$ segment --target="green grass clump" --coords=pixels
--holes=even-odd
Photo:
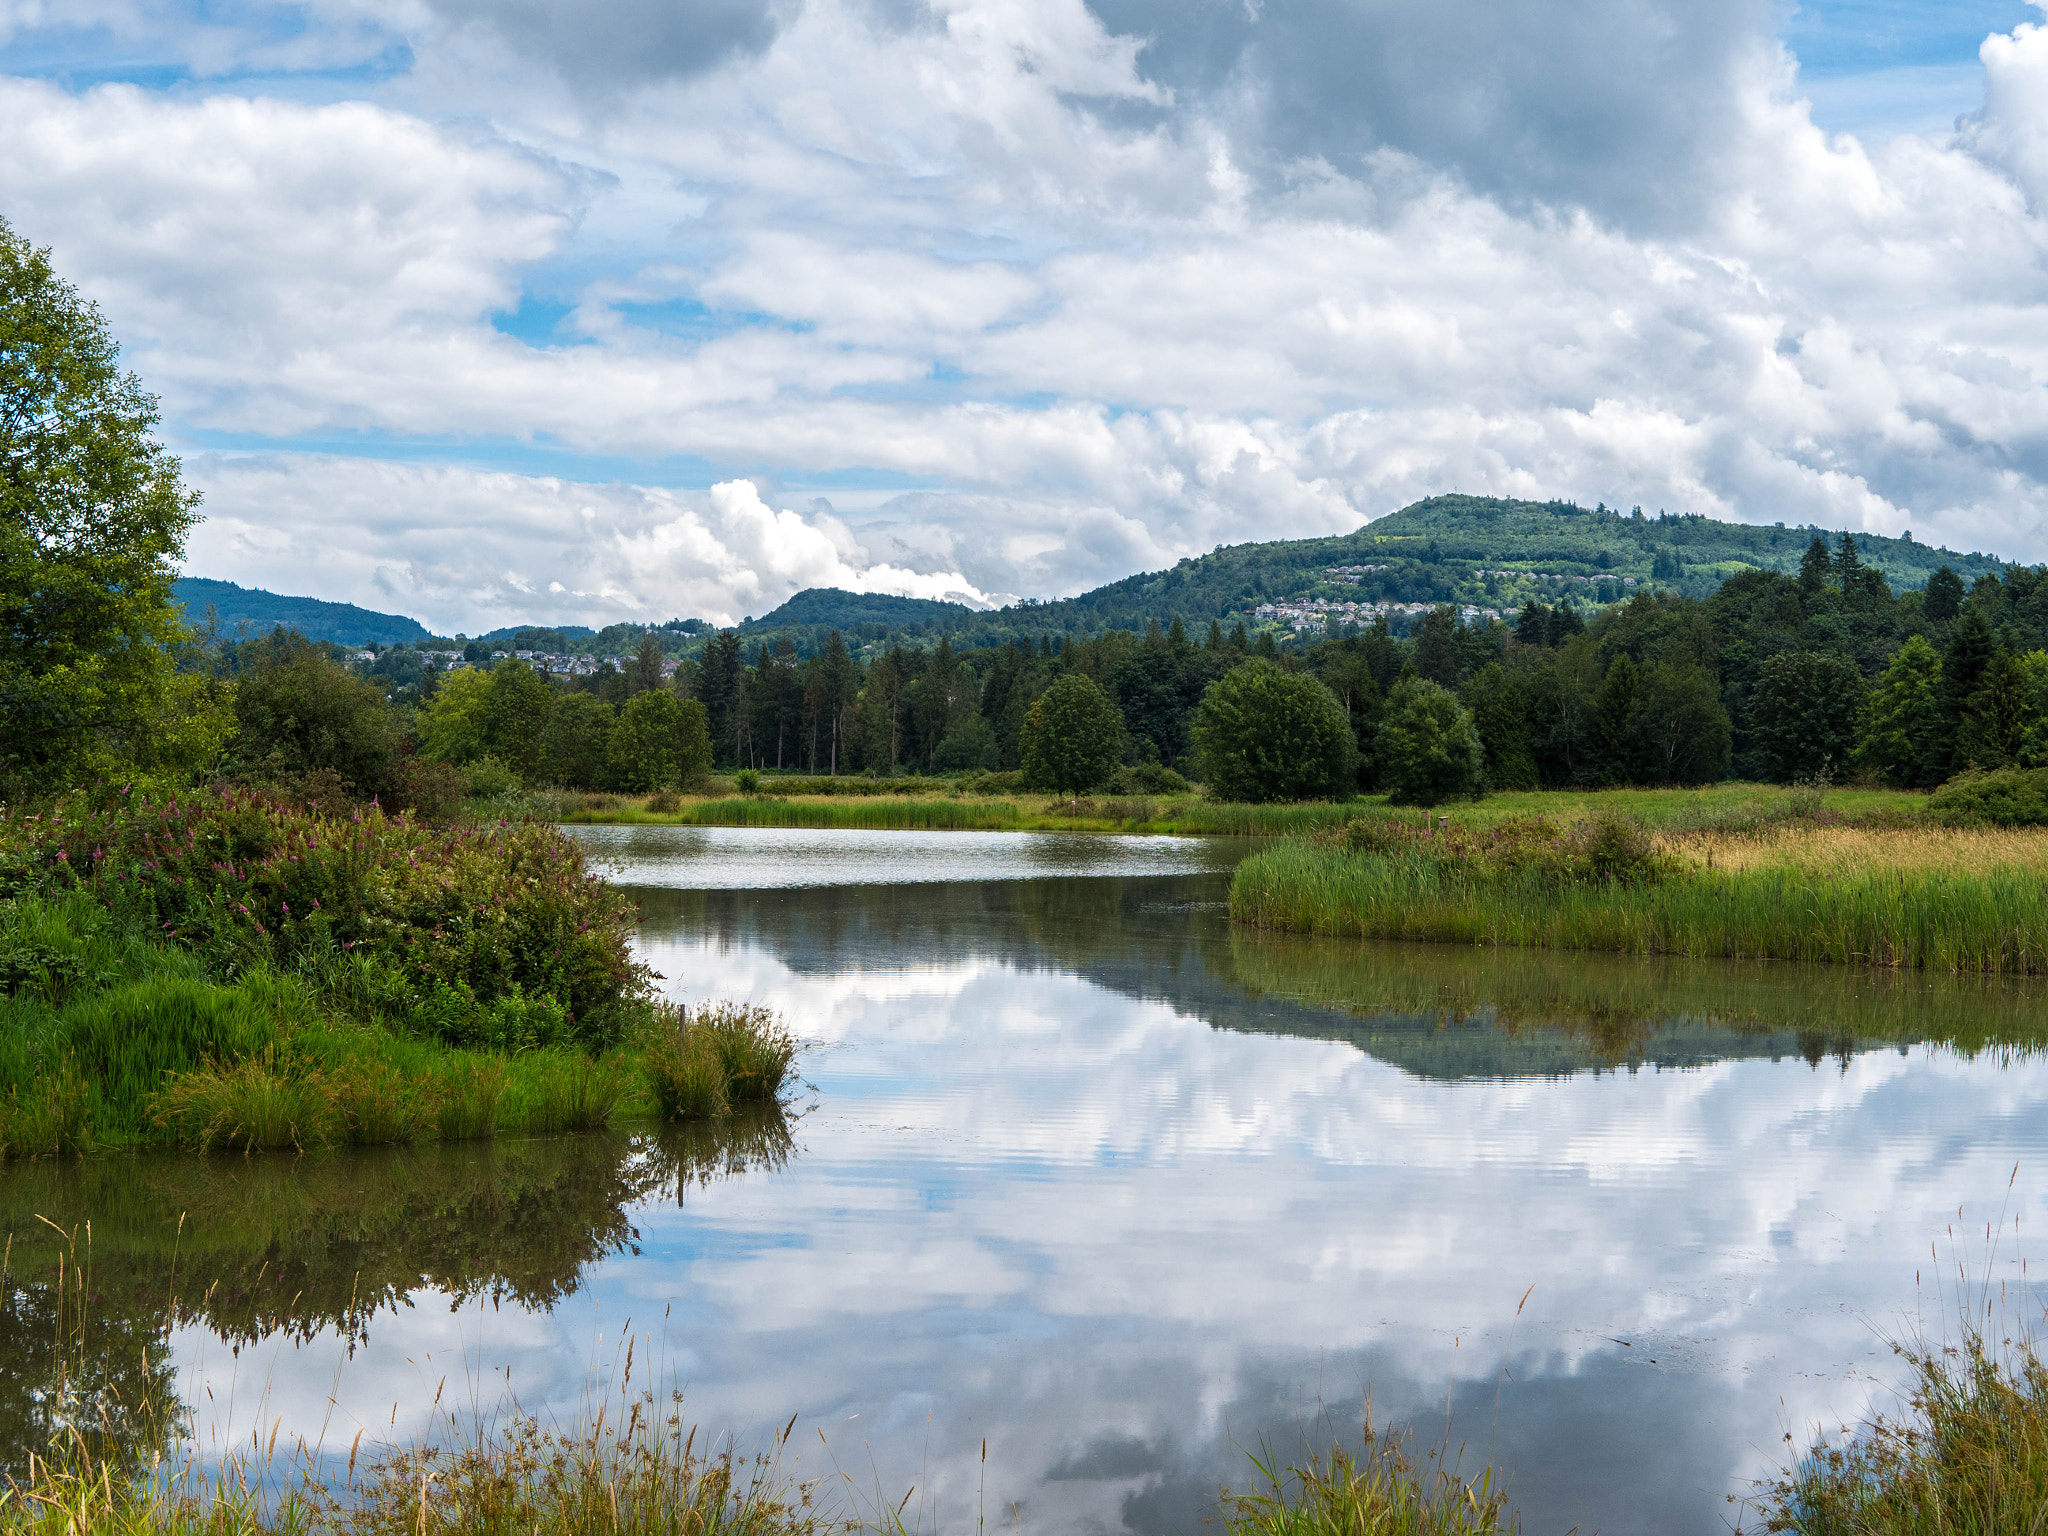
[[[1251,1458],[1260,1478],[1252,1491],[1222,1495],[1222,1523],[1227,1536],[1514,1536],[1521,1528],[1490,1468],[1469,1479],[1433,1452],[1420,1468],[1410,1460],[1401,1441],[1368,1431],[1362,1454],[1355,1456],[1340,1448],[1310,1456],[1304,1465],[1283,1468],[1271,1450]]]
[[[679,1007],[661,1021],[656,1038],[646,1047],[643,1058],[649,1090],[664,1119],[691,1120],[718,1118],[738,1107],[777,1102],[794,1064],[800,1043],[769,1008],[728,1003],[711,1003],[693,1011]]]
[[[2048,1530],[2048,1368],[2030,1341],[1996,1348],[1974,1329],[1953,1349],[1901,1350],[1914,1367],[1914,1385],[1903,1418],[1876,1417],[1841,1445],[1817,1444],[1786,1476],[1767,1485],[1758,1507],[1766,1532],[1814,1536],[1997,1536]]]

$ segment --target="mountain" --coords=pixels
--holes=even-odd
[[[1430,498],[1341,536],[1232,545],[1066,599],[981,611],[955,604],[812,589],[741,629],[747,633],[790,628],[803,652],[816,648],[830,628],[875,643],[888,633],[912,639],[943,631],[959,646],[989,645],[1051,633],[1084,634],[1181,618],[1189,627],[1313,623],[1328,606],[1350,604],[1346,620],[1362,622],[1383,611],[1398,631],[1408,624],[1408,609],[1445,602],[1499,615],[1532,601],[1588,607],[1659,589],[1705,597],[1733,574],[1756,569],[1794,573],[1815,536],[1835,547],[1840,530],[1722,522],[1706,518],[1457,495]],[[1895,591],[1921,587],[1944,564],[1966,581],[2006,568],[1996,556],[1931,547],[1911,539],[1855,534],[1862,563],[1877,566]]]
[[[981,612],[962,603],[879,594],[861,594],[833,588],[811,588],[800,592],[768,614],[738,626],[742,634],[777,631],[785,627],[836,629],[848,634],[858,632],[865,626],[879,626],[887,631],[908,630],[916,626],[952,629]]]
[[[187,623],[205,623],[209,607],[213,609],[225,636],[265,634],[278,625],[298,632],[308,639],[352,646],[416,643],[430,638],[428,630],[411,618],[371,611],[354,605],[243,588],[235,583],[187,576],[173,583],[174,598],[184,605]]]
[[[1838,531],[1721,522],[1691,514],[1679,516],[1466,496],[1427,499],[1340,536],[1230,546],[1161,571],[1133,576],[1070,599],[1017,606],[970,620],[968,631],[1002,627],[1024,632],[1138,627],[1179,614],[1190,625],[1253,616],[1257,606],[1340,601],[1387,604],[1454,603],[1498,612],[1533,600],[1582,604],[1614,601],[1641,591],[1667,588],[1701,597],[1746,568],[1795,572],[1813,537],[1836,543]],[[1855,535],[1863,563],[1877,566],[1895,590],[1920,587],[1944,563],[1968,581],[2005,568],[1997,557],[1929,547],[1914,540]]]
[[[1658,589],[1705,597],[1731,575],[1757,569],[1794,573],[1815,536],[1834,546],[1838,530],[1723,522],[1703,517],[1452,495],[1429,498],[1340,536],[1236,545],[1114,582],[1072,598],[981,611],[960,603],[821,588],[804,589],[770,613],[737,626],[750,639],[789,631],[807,654],[836,629],[857,645],[949,634],[957,646],[993,645],[1051,634],[1084,634],[1182,619],[1189,627],[1314,623],[1332,605],[1354,622],[1382,612],[1404,629],[1410,608],[1446,602],[1497,615],[1532,601],[1587,607]],[[229,633],[284,624],[314,638],[350,645],[422,640],[428,633],[412,619],[188,577],[175,586],[195,621],[212,603]],[[1877,567],[1895,591],[1921,587],[1944,564],[1968,582],[2006,568],[1996,556],[1931,547],[1911,539],[1857,534],[1862,563]],[[643,627],[617,624],[595,633],[580,626],[509,626],[479,638],[496,643],[515,640],[525,628],[538,648],[606,653],[631,650]],[[692,650],[713,628],[693,618],[658,626],[666,651]]]

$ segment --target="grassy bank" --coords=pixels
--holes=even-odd
[[[769,827],[1113,832],[1186,835],[1285,836],[1342,826],[1359,818],[1394,818],[1421,827],[1446,817],[1453,826],[1479,830],[1541,814],[1566,821],[1605,811],[1631,816],[1654,828],[1678,831],[1759,824],[1781,816],[1786,804],[1804,793],[1767,785],[1731,784],[1699,789],[1634,789],[1515,792],[1423,810],[1390,806],[1384,796],[1364,796],[1340,803],[1235,804],[1212,801],[1196,793],[1065,798],[1021,792],[976,793],[965,780],[891,780],[877,793],[840,787],[814,794],[798,779],[770,783],[754,794],[726,793],[700,796],[551,793],[520,794],[499,809],[565,823]],[[1835,819],[1902,819],[1919,815],[1926,797],[1890,790],[1834,790],[1825,799]]]
[[[1232,917],[1257,927],[1309,934],[1685,956],[1803,960],[1965,973],[2038,974],[2048,965],[2048,831],[1820,824],[1797,819],[1657,834],[1621,818],[1597,818],[1573,827],[1538,818],[1425,834],[1402,823],[1356,823],[1340,838],[1292,841],[1246,859],[1232,880]]]
[[[251,796],[217,794],[151,804],[119,798],[0,821],[0,1159],[155,1145],[245,1150],[586,1130],[624,1113],[715,1114],[780,1093],[796,1044],[775,1020],[744,1008],[694,1015],[659,1002],[627,946],[635,911],[623,895],[586,873],[575,845],[543,824],[433,829],[375,812],[328,818]],[[672,1092],[679,1069],[692,1076],[690,1093]]]
[[[933,793],[867,796],[779,794],[717,797],[574,795],[533,797],[537,813],[565,823],[844,829],[904,829],[1095,832],[1137,834],[1276,836],[1341,825],[1360,813],[1360,803],[1315,802],[1279,805],[1242,805],[1212,802],[1195,795],[1067,798],[1028,794],[986,798],[948,789],[943,781],[933,781]]]

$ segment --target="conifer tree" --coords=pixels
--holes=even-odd
[[[1858,760],[1898,787],[1925,788],[1945,778],[1947,753],[1941,657],[1924,637],[1914,634],[1900,647],[1869,694],[1862,721]]]

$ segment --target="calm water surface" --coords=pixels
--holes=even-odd
[[[1532,1532],[1703,1533],[1729,1529],[1739,1494],[1808,1426],[1853,1417],[1899,1376],[1883,1339],[1952,1304],[1956,1256],[2001,1278],[2026,1248],[2043,1195],[2048,1066],[2034,1048],[2039,992],[1819,972],[1277,942],[1230,931],[1222,904],[1234,845],[1053,835],[576,828],[643,900],[642,951],[674,996],[767,1002],[815,1041],[796,1114],[719,1138],[664,1132],[296,1159],[128,1160],[7,1171],[3,1214],[18,1238],[1,1335],[0,1437],[13,1458],[42,1431],[37,1254],[21,1247],[34,1210],[95,1219],[104,1334],[146,1342],[178,1294],[161,1391],[194,1405],[206,1445],[281,1426],[343,1449],[359,1428],[407,1439],[450,1402],[571,1414],[616,1383],[625,1339],[685,1391],[692,1418],[755,1436],[799,1413],[799,1473],[843,1473],[925,1510],[925,1528],[966,1529],[978,1506],[1026,1531],[1197,1532],[1256,1447],[1393,1420],[1503,1466]],[[1987,1258],[1985,1227],[2002,1216],[2021,1227]],[[166,1263],[179,1212],[189,1213],[175,1282]]]

